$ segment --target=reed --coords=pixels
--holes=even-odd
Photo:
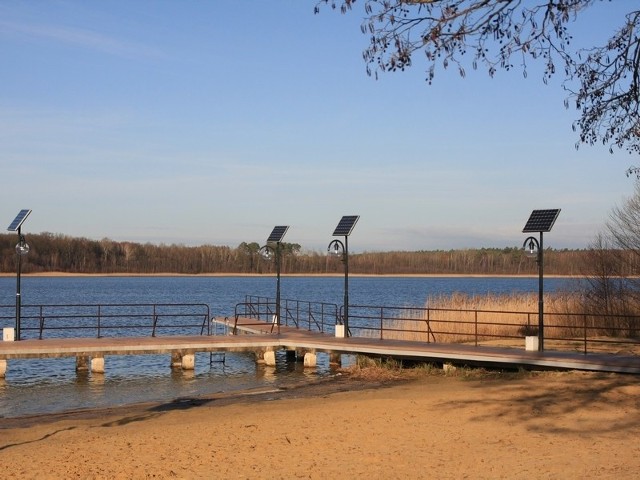
[[[485,295],[470,295],[462,293],[455,293],[451,295],[441,295],[429,297],[424,309],[415,309],[411,315],[386,321],[384,334],[384,338],[420,341],[432,341],[452,343],[471,342],[478,338],[487,343],[497,339],[519,339],[528,334],[537,335],[538,311],[538,294],[515,293],[506,295],[489,294]],[[569,335],[574,333],[576,319],[568,313],[578,311],[581,297],[577,294],[555,293],[544,296],[545,320],[545,327],[563,329],[562,334]]]

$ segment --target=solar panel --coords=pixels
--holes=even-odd
[[[359,215],[353,215],[349,216],[343,216],[333,233],[333,236],[348,236],[351,232],[359,218]]]
[[[522,232],[524,233],[531,232],[549,232],[553,226],[560,212],[560,209],[548,209],[544,210],[534,210],[531,214]]]
[[[289,227],[290,226],[275,226],[267,240],[267,243],[276,243],[281,242]]]
[[[9,231],[14,231],[12,232],[18,231],[22,224],[26,219],[31,212],[33,210],[27,209],[22,209],[18,214],[12,222],[7,229]]]

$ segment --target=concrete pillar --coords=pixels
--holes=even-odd
[[[181,366],[183,370],[194,370],[195,368],[195,354],[193,353],[190,353],[182,355],[182,359]]]
[[[0,360],[0,378],[5,378],[6,376],[7,364],[7,360],[3,360]]]
[[[316,367],[317,365],[317,357],[316,353],[312,352],[308,352],[304,354],[304,366],[305,368],[309,368]]]
[[[275,351],[273,350],[267,350],[269,351],[265,351],[263,356],[265,365],[270,366],[276,366],[276,358]]]
[[[171,354],[171,360],[170,364],[171,368],[182,368],[182,353],[179,351],[172,351]]]
[[[4,328],[3,329],[3,341],[14,341],[15,339],[15,329],[12,327],[6,327]]]
[[[96,373],[103,374],[105,371],[105,360],[103,356],[95,356],[91,358],[91,371],[92,373]]]
[[[445,374],[453,374],[457,369],[458,368],[454,365],[450,363],[444,363],[443,366],[443,370]]]
[[[297,349],[296,352],[296,361],[301,362],[305,361],[304,360],[304,358],[308,350],[306,349]]]
[[[78,372],[82,371],[82,372],[90,370],[89,369],[90,357],[88,356],[76,356],[76,371]]]
[[[330,364],[339,365],[341,365],[342,361],[342,356],[340,353],[332,352],[329,355],[329,360]]]
[[[276,362],[275,351],[270,347],[265,348],[253,350],[258,364],[264,364],[268,366],[275,366]]]

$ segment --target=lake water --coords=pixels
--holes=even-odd
[[[286,362],[284,356],[278,355],[276,368],[257,365],[252,354],[228,353],[223,358],[203,353],[196,355],[196,369],[192,372],[171,371],[167,355],[110,356],[105,360],[106,374],[75,374],[75,358],[14,360],[9,361],[6,379],[0,379],[0,417],[11,417],[97,407],[105,407],[152,401],[169,401],[180,398],[263,387],[277,387],[283,382],[307,382],[311,378],[332,374],[327,357],[319,355],[318,368],[312,371],[305,370],[300,363]],[[201,303],[209,305],[211,316],[233,316],[235,304],[244,301],[246,294],[275,298],[276,280],[272,277],[21,277],[22,305],[60,304],[177,303]],[[349,298],[352,305],[404,306],[424,307],[428,296],[458,292],[481,295],[489,293],[537,292],[538,278],[467,277],[349,277]],[[342,304],[344,277],[305,277],[283,276],[281,280],[281,297],[285,299]],[[0,305],[15,305],[16,278],[0,277]],[[546,278],[545,292],[577,289],[580,281],[573,279]],[[14,322],[6,319],[0,327],[14,327]]]

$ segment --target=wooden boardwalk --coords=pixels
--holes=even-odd
[[[198,352],[250,351],[261,349],[282,349],[341,354],[358,354],[446,363],[478,365],[511,368],[566,369],[640,374],[640,357],[609,354],[588,354],[556,351],[534,352],[518,348],[480,346],[395,340],[383,340],[357,337],[339,338],[326,334],[281,326],[279,334],[277,326],[252,319],[239,319],[236,335],[94,338],[82,338],[27,340],[12,342],[0,342],[0,361],[29,358],[83,357],[101,357],[113,355],[164,354],[192,355]],[[226,319],[213,319],[217,323],[232,327]]]

